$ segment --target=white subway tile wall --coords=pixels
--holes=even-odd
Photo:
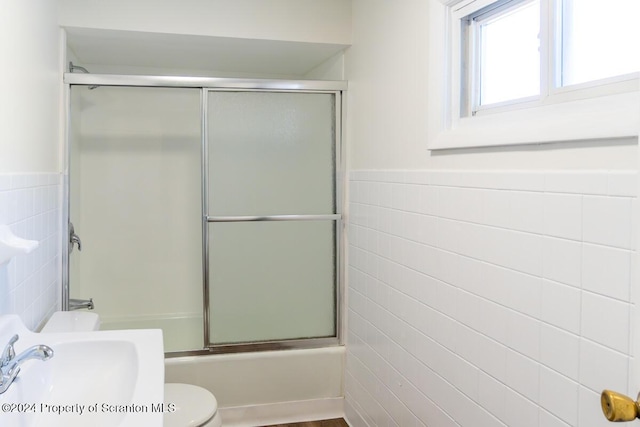
[[[637,186],[636,172],[582,171],[578,172],[460,171],[351,171],[349,182],[346,407],[347,418],[352,426],[445,427],[597,427],[609,425],[600,412],[599,392],[609,387],[635,396],[628,383],[630,364],[631,283],[635,244],[633,218]]]
[[[38,240],[39,247],[29,254],[16,256],[7,264],[0,266],[0,314],[18,314],[29,329],[36,330],[60,305],[61,292],[60,229],[61,208],[60,204],[61,174],[44,173],[40,174],[0,174],[0,224],[7,224],[16,236],[31,240]]]

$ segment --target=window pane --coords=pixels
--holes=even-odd
[[[633,0],[563,0],[562,32],[562,86],[576,84],[631,73],[640,70],[640,55],[638,55],[638,41],[640,37],[640,26],[636,23],[640,8],[640,0]]]
[[[480,105],[490,104],[538,95],[540,90],[540,67],[539,44],[540,12],[539,1],[522,4],[499,14],[478,20],[480,41],[480,93],[479,100]]]

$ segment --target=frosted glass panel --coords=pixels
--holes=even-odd
[[[330,214],[336,211],[334,192],[335,160],[335,99],[333,94],[238,92],[209,92],[208,108],[209,192],[209,215],[267,215],[290,214]]]
[[[335,292],[336,287],[335,260],[335,221],[311,221],[307,222],[263,222],[217,223],[209,224],[210,276],[210,341],[215,344],[262,341],[335,336]]]
[[[202,238],[200,91],[193,89],[113,87],[102,86],[94,90],[74,86],[71,93],[70,154],[70,213],[76,232],[82,239],[82,251],[74,250],[70,255],[70,294],[72,298],[93,298],[104,329],[162,328],[164,335],[165,351],[195,350],[203,348]]]

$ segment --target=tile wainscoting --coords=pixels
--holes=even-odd
[[[16,256],[7,264],[0,266],[0,314],[18,314],[29,329],[35,330],[60,306],[61,288],[60,259],[61,175],[56,173],[43,173],[39,174],[0,174],[0,223],[8,225],[17,236],[39,242],[39,247],[29,254]]]
[[[351,171],[349,186],[348,314],[346,392],[346,416],[351,426],[522,427],[594,427],[608,425],[600,411],[599,392],[606,387],[635,396],[628,383],[631,365],[631,286],[635,266],[635,229],[637,174],[633,171],[533,171],[360,171]]]

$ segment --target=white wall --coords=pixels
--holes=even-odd
[[[572,168],[627,169],[636,167],[636,140],[577,142],[539,146],[434,152],[427,151],[429,100],[436,95],[429,92],[427,83],[432,67],[429,63],[429,45],[445,42],[442,40],[429,40],[429,12],[442,6],[435,0],[402,0],[395,2],[379,0],[354,0],[352,46],[346,56],[346,74],[350,84],[348,96],[349,120],[349,161],[353,169],[385,168],[416,169],[426,168],[525,169]]]
[[[59,306],[60,290],[60,243],[59,229],[60,207],[60,113],[61,97],[60,36],[57,20],[57,4],[49,0],[37,0],[26,2],[19,0],[7,0],[2,3],[0,15],[0,49],[3,53],[3,65],[0,69],[0,179],[0,223],[8,224],[14,233],[22,237],[39,241],[40,247],[30,254],[19,256],[0,268],[0,314],[11,313],[19,314],[29,329],[36,329],[47,316]]]
[[[444,40],[429,39],[429,13],[436,0],[353,0],[353,44],[346,57],[346,77],[349,81],[348,104],[348,138],[350,171],[348,315],[346,389],[347,417],[352,426],[597,427],[608,424],[600,412],[598,392],[607,386],[633,395],[637,391],[627,383],[631,368],[631,291],[636,265],[634,234],[637,178],[637,138],[437,152],[427,151],[430,96],[427,81],[436,64],[429,63],[429,50]],[[599,320],[607,318],[618,326],[605,330]]]
[[[61,289],[60,258],[60,206],[59,197],[61,186],[59,173],[7,174],[0,173],[0,224],[7,224],[16,235],[26,239],[39,241],[39,247],[27,255],[18,255],[7,264],[0,266],[0,314],[18,314],[29,329],[36,330],[47,317],[60,306]]]
[[[325,61],[309,72],[305,76],[305,78],[323,80],[345,80],[344,69],[344,52],[341,52]]]
[[[149,32],[199,35],[254,39],[346,44],[350,42],[350,2],[342,0],[207,0],[188,0],[184,1],[166,0],[140,0],[133,2],[126,0],[107,1],[60,0],[60,25],[67,27],[77,27]]]
[[[3,53],[3,65],[0,69],[0,158],[0,172],[59,172],[59,123],[61,79],[59,39],[59,31],[57,23],[57,7],[55,2],[48,0],[39,0],[26,2],[19,0],[8,0],[3,2],[0,17],[0,49]]]
[[[630,333],[635,253],[633,206],[635,202],[637,174],[633,172],[377,171],[352,171],[350,185],[348,332],[346,383],[347,417],[353,426],[524,427],[605,427],[608,423],[600,413],[599,392],[607,387],[633,396],[637,384],[629,382],[633,359]]]

